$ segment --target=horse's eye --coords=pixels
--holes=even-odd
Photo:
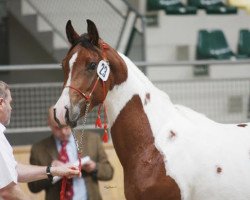
[[[86,69],[91,70],[95,70],[95,69],[97,65],[96,63],[92,62],[88,65],[88,68]]]

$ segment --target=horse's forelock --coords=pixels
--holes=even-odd
[[[97,53],[97,49],[96,46],[93,45],[90,40],[88,36],[88,34],[84,33],[86,34],[83,34],[74,42],[69,50],[69,53],[76,45],[80,44],[83,47],[87,49],[89,49],[93,51],[96,51]]]

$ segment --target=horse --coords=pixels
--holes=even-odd
[[[250,123],[234,124],[220,124],[193,110],[184,106],[173,104],[168,95],[154,86],[149,80],[135,65],[129,58],[115,50],[100,38],[95,23],[87,19],[87,33],[80,35],[75,31],[69,19],[66,25],[66,34],[71,46],[62,63],[64,74],[64,87],[61,95],[55,105],[55,117],[60,124],[67,124],[74,128],[77,122],[95,107],[101,105],[105,105],[112,141],[116,152],[124,171],[124,190],[126,199],[131,200],[250,200]]]

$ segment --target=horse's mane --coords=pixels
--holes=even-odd
[[[129,67],[131,70],[137,77],[140,81],[144,83],[144,86],[150,89],[157,90],[157,92],[158,92],[162,95],[169,99],[169,97],[166,93],[159,89],[150,81],[148,77],[147,78],[140,69],[127,57],[121,53],[119,53],[119,54],[126,63],[128,64],[127,67]]]
[[[124,55],[120,53],[119,54],[124,60],[129,68],[141,82],[143,82],[144,87],[150,89],[157,91],[157,94],[161,96],[165,99],[171,102],[171,101],[167,93],[157,88],[140,70],[129,58]],[[198,122],[203,125],[208,123],[209,124],[219,124],[206,117],[205,115],[195,111],[193,109],[186,107],[182,105],[177,105],[173,104],[174,108],[179,114],[185,118],[190,122],[193,124]]]
[[[155,87],[152,83],[138,68],[130,59],[121,53],[118,54],[124,59],[122,60],[125,60],[128,65],[127,67],[131,67],[129,68],[134,72],[138,79],[139,79],[146,84],[150,84],[148,85]]]

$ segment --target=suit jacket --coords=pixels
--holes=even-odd
[[[89,174],[82,170],[82,177],[84,178],[88,195],[88,200],[102,200],[99,190],[98,184],[98,180],[108,180],[112,179],[113,175],[113,169],[108,160],[100,139],[99,135],[95,133],[89,132],[84,132],[83,137],[83,156],[89,155],[92,160],[96,162],[97,166],[97,171],[93,172],[94,173]],[[58,152],[56,146],[55,140],[53,136],[50,136],[32,146],[31,151],[30,159],[30,163],[34,165],[39,165],[46,166],[51,164],[52,160],[58,159]],[[46,200],[59,200],[60,198],[61,181],[57,182],[58,183],[53,184],[47,179],[44,180],[36,181],[28,183],[28,188],[29,186],[30,191],[36,193],[42,190],[46,190],[45,191]]]

